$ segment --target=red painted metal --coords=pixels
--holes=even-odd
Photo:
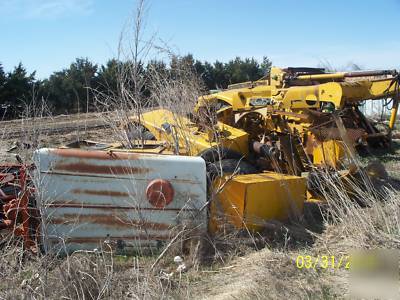
[[[29,170],[31,167],[20,164],[18,165],[6,165],[0,166],[1,175],[0,176],[0,229],[9,231],[15,236],[21,236],[23,239],[25,248],[36,252],[36,236],[39,223],[39,216],[35,207],[31,207],[29,202],[32,198],[34,194],[34,189],[32,185],[32,181],[29,175]]]

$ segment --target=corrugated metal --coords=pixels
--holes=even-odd
[[[35,163],[38,169],[35,178],[38,189],[38,204],[42,212],[43,245],[48,250],[58,244],[63,246],[68,253],[75,250],[97,248],[105,242],[122,246],[144,246],[153,245],[171,238],[171,230],[178,225],[194,221],[200,231],[205,230],[207,221],[206,210],[198,211],[206,204],[206,174],[204,161],[198,157],[192,157],[118,152],[90,151],[71,149],[40,149],[35,154]],[[175,192],[173,201],[164,208],[153,207],[148,201],[145,192],[148,183],[154,179],[165,179],[171,182]]]

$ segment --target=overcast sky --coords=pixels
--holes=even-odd
[[[322,62],[328,62],[336,68],[341,68],[352,62],[366,69],[377,68],[400,68],[400,39],[399,35],[400,1],[394,0],[301,1],[289,0],[279,1],[257,0],[149,0],[147,5],[146,30],[148,35],[156,33],[158,39],[165,41],[176,51],[181,54],[192,53],[197,59],[212,61],[226,61],[236,56],[260,58],[266,54],[276,66],[317,66]],[[130,0],[0,0],[0,22],[2,30],[0,37],[0,61],[8,71],[21,61],[30,71],[37,70],[37,78],[43,78],[56,71],[66,67],[77,57],[87,57],[96,63],[104,63],[109,59],[116,56],[119,36],[133,12],[136,1]]]

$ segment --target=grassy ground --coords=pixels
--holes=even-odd
[[[393,140],[393,142],[390,149],[385,149],[379,148],[370,150],[370,156],[364,158],[365,161],[377,160],[383,163],[386,169],[391,176],[395,178],[400,179],[400,140]]]
[[[0,259],[0,299],[91,299],[104,298],[108,299],[131,298],[141,299],[168,298],[221,299],[276,299],[280,298],[303,299],[325,299],[344,298],[349,296],[349,271],[345,266],[331,265],[325,268],[318,264],[311,267],[300,267],[298,258],[310,256],[314,259],[329,256],[339,260],[348,256],[355,249],[382,248],[398,249],[400,245],[400,197],[396,190],[385,193],[385,201],[378,200],[369,190],[360,191],[360,195],[369,203],[366,209],[349,203],[348,197],[342,190],[329,194],[332,204],[327,210],[335,211],[335,215],[325,220],[303,220],[295,224],[276,224],[264,232],[253,236],[234,234],[221,236],[213,240],[212,247],[207,246],[209,255],[204,263],[195,246],[185,255],[180,247],[174,247],[162,258],[155,268],[150,269],[157,256],[135,256],[113,255],[107,252],[77,253],[66,258],[33,255],[23,251],[15,242],[7,243],[4,236]],[[90,116],[93,127],[64,131],[40,132],[37,137],[38,146],[58,146],[62,143],[71,142],[78,137],[106,141],[110,136],[110,129],[97,127],[97,116]],[[367,160],[381,160],[391,176],[400,179],[400,141],[395,141],[391,152],[384,150],[372,150]],[[0,147],[3,161],[11,161],[13,154],[6,152],[16,141],[15,134],[4,135]],[[182,256],[187,269],[179,273],[173,260],[175,255]],[[24,135],[20,134],[18,140],[32,143],[32,139],[20,140]],[[67,122],[82,122],[77,118]]]

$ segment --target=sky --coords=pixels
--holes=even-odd
[[[273,0],[148,0],[146,6],[144,40],[152,38],[156,45],[168,45],[176,53],[181,55],[192,53],[196,59],[211,61],[227,61],[237,56],[261,58],[265,56],[269,57],[275,66],[319,66],[327,63],[338,69],[343,69],[352,62],[365,69],[400,68],[400,39],[399,35],[400,19],[400,0],[337,0],[333,1],[313,0]],[[136,4],[136,0],[0,0],[0,25],[2,29],[0,37],[0,62],[8,72],[20,62],[31,72],[36,70],[36,77],[42,79],[57,71],[67,67],[78,57],[86,57],[97,64],[103,64],[109,59],[118,56],[118,42],[122,32],[127,32]],[[129,33],[125,33],[126,41],[129,37]],[[158,56],[155,52],[150,56]]]

